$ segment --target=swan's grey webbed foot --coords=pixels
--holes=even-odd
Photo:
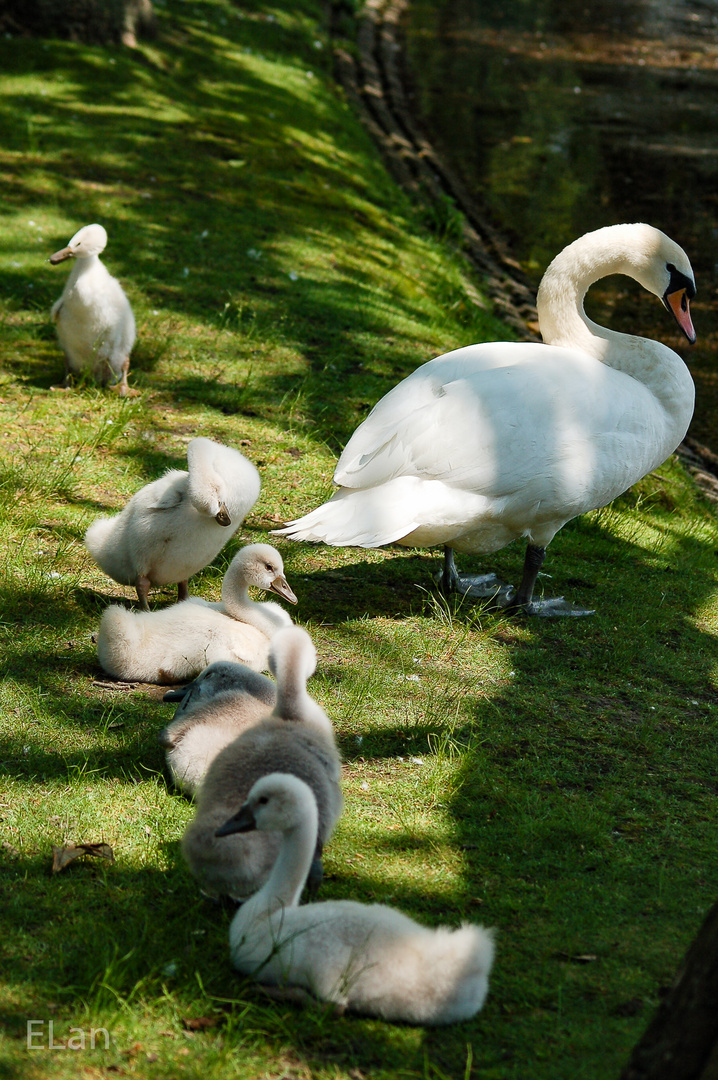
[[[563,597],[555,597],[532,602],[521,609],[517,608],[515,612],[537,617],[564,617],[568,616],[579,617],[595,614],[595,609],[584,609],[568,601]]]
[[[545,559],[545,548],[530,543],[527,547],[521,584],[515,594],[510,597],[505,605],[500,605],[507,614],[524,614],[529,616],[542,617],[585,616],[593,614],[593,610],[579,608],[561,597],[533,601],[533,593],[540,569]]]
[[[493,600],[498,606],[502,606],[513,592],[513,588],[505,583],[493,573],[478,575],[460,575],[456,569],[453,549],[447,545],[444,550],[444,562],[443,569],[437,577],[437,581],[442,591],[447,595],[453,592],[478,598]]]
[[[540,569],[545,559],[545,548],[530,543],[527,548],[522,577],[518,590],[502,581],[494,574],[471,576],[460,576],[455,566],[453,549],[446,547],[443,571],[438,578],[440,586],[445,593],[456,592],[470,596],[488,600],[487,609],[500,611],[509,615],[525,615],[535,617],[587,616],[595,613],[595,609],[583,609],[567,601],[562,597],[533,600],[533,593]]]

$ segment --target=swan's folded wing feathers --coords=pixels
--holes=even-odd
[[[170,470],[155,482],[146,486],[143,492],[143,505],[149,510],[165,510],[174,509],[182,503],[185,493],[188,474],[180,470]]]
[[[440,481],[500,498],[529,480],[535,470],[536,457],[548,448],[537,446],[534,431],[542,429],[520,421],[522,400],[531,405],[529,388],[521,392],[521,373],[508,368],[482,373],[482,393],[470,379],[461,378],[443,382],[428,377],[420,388],[403,384],[407,392],[392,401],[393,391],[383,399],[351,439],[340,459],[333,480],[345,488],[374,488],[401,475]],[[492,392],[508,383],[516,386],[511,410],[498,414],[494,401],[502,395]],[[509,455],[501,453],[501,446],[508,437],[515,452]]]
[[[376,404],[366,419],[353,434],[341,455],[334,474],[334,483],[347,487],[368,487],[382,483],[405,472],[408,460],[407,443],[416,430],[421,431],[423,424],[417,424],[417,416],[426,408],[435,404],[430,381],[409,378],[392,390]]]
[[[499,499],[526,491],[529,501],[553,497],[554,488],[575,477],[575,468],[565,469],[568,461],[590,470],[597,438],[626,428],[626,407],[640,389],[633,379],[576,350],[543,346],[539,365],[522,348],[513,355],[511,342],[460,349],[461,363],[453,353],[424,365],[382,399],[350,440],[338,464],[334,480],[346,488],[373,488],[400,476],[418,477]],[[621,393],[622,378],[631,383],[631,392]],[[646,404],[639,414],[645,417]]]

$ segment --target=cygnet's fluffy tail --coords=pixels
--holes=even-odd
[[[452,934],[451,945],[453,946],[452,955],[457,968],[456,992],[448,998],[446,1005],[451,1022],[472,1016],[483,1007],[489,988],[489,976],[494,960],[495,948],[493,931],[477,925],[464,924]]]
[[[416,995],[417,1004],[421,1004],[423,1015],[416,1018],[419,1022],[441,1024],[457,1022],[473,1016],[482,1008],[488,992],[489,978],[495,951],[493,932],[481,926],[465,923],[459,929],[439,928],[434,931],[431,940],[423,942],[422,973],[425,984],[425,993]]]
[[[85,534],[84,541],[86,547],[93,559],[99,564],[102,558],[109,537],[113,531],[116,523],[115,519],[108,517],[98,519],[90,525]]]
[[[118,605],[110,605],[103,613],[99,628],[97,642],[98,658],[105,671],[120,679],[142,678],[143,674],[137,666],[140,661],[144,636],[138,617],[126,608]]]

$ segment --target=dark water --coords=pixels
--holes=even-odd
[[[549,261],[566,243],[590,229],[622,221],[644,220],[664,230],[686,249],[696,274],[698,294],[692,308],[699,341],[690,349],[658,301],[624,278],[610,279],[592,289],[586,308],[594,319],[616,329],[662,339],[686,357],[696,382],[698,403],[690,434],[718,451],[718,311],[715,306],[718,271],[718,0],[688,3],[677,0],[594,0],[590,4],[568,0],[410,0],[407,34],[407,57],[417,110],[438,148],[452,161],[488,215],[510,240],[514,253],[536,284]]]

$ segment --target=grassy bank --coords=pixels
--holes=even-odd
[[[564,1080],[615,1077],[718,890],[715,835],[717,571],[717,518],[673,460],[614,505],[566,526],[549,550],[547,589],[598,609],[588,620],[511,622],[441,598],[433,586],[437,552],[337,550],[279,543],[299,605],[293,614],[315,637],[320,665],[310,689],[336,722],[344,760],[345,815],[326,853],[324,895],[391,902],[428,923],[469,919],[498,927],[498,956],[487,1007],[474,1021],[433,1032],[274,1002],[228,967],[228,914],[204,900],[182,863],[177,842],[193,808],[166,787],[156,736],[173,712],[156,688],[112,684],[98,667],[91,637],[110,598],[131,595],[94,568],[81,542],[86,526],[168,467],[183,467],[188,439],[199,433],[241,447],[263,475],[261,499],[228,549],[192,583],[193,592],[216,599],[223,571],[239,543],[268,539],[270,528],[313,507],[328,493],[337,452],[377,398],[424,359],[458,345],[508,334],[471,296],[482,283],[389,180],[369,140],[334,85],[321,6],[313,0],[236,7],[224,0],[174,1],[158,7],[161,37],[135,51],[26,40],[0,39],[1,305],[2,682],[0,804],[2,847],[0,1074],[25,1077],[106,1076],[241,1078]],[[44,261],[82,225],[97,219],[110,233],[105,262],[130,294],[140,331],[130,378],[140,395],[126,402],[88,386],[61,393],[62,360],[47,313],[67,274]],[[115,864],[87,860],[51,877],[51,848],[68,840],[111,843]],[[35,1046],[85,1036],[85,1050],[28,1051],[27,1020],[43,1021]],[[509,547],[489,567],[516,581],[524,553]],[[89,1049],[89,1029],[107,1028],[111,1046]]]

